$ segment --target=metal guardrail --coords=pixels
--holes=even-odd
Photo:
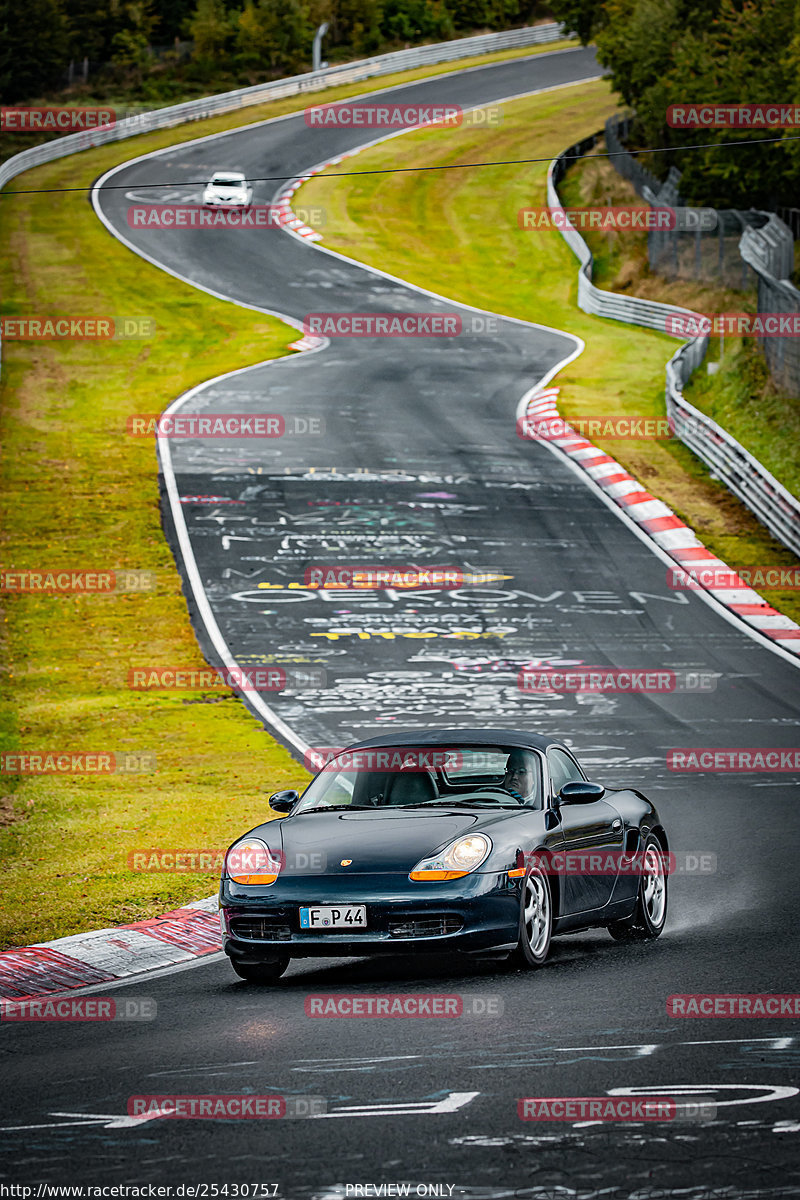
[[[764,226],[756,230],[746,230],[740,241],[740,253],[743,260],[753,269],[758,279],[758,314],[800,314],[800,292],[790,280],[794,267],[794,241],[791,230],[777,215],[772,214]],[[800,339],[788,332],[784,335],[761,337],[759,341],[773,379],[791,396],[800,397]]]
[[[0,187],[25,170],[92,147],[292,95],[320,91],[337,84],[359,82],[380,75],[501,50],[545,43],[565,37],[565,27],[557,22],[389,53],[347,64],[138,114],[107,128],[82,131],[25,150],[0,164]],[[666,411],[675,423],[676,432],[781,541],[800,555],[800,504],[739,443],[685,400],[680,389],[706,353],[707,338],[696,339],[680,348],[666,366]],[[668,314],[689,314],[691,310],[601,290],[592,283],[592,253],[577,230],[569,226],[560,231],[579,260],[578,305],[586,313],[664,331]],[[586,153],[602,135],[597,133],[562,152],[549,166],[547,185],[548,205],[561,208],[556,186],[566,170],[565,156]]]
[[[757,271],[773,277],[776,282],[789,279],[794,269],[794,240],[790,229],[776,214],[769,214],[767,221],[761,227],[744,229],[740,242],[740,252],[745,261]]]
[[[665,333],[667,316],[677,314],[696,316],[690,310],[659,302],[602,290],[592,283],[593,257],[588,246],[578,231],[567,221],[559,230],[580,261],[578,280],[578,307],[593,315],[629,322]],[[586,153],[592,149],[603,134],[598,132],[570,146],[550,164],[547,181],[547,202],[550,207],[562,208],[557,186],[566,171],[568,158]]]
[[[20,152],[0,164],[0,188],[17,175],[30,168],[87,149],[140,134],[290,96],[320,91],[338,84],[354,83],[398,71],[510,49],[536,45],[558,40],[567,36],[563,24],[552,22],[392,52],[353,62],[178,104],[128,117],[111,126],[70,134]]]
[[[665,409],[675,433],[754,514],[774,536],[796,554],[800,555],[800,503],[730,434],[685,399],[683,390],[691,374],[703,362],[708,346],[708,336],[701,336],[684,343],[666,363]],[[589,248],[578,231],[568,223],[559,229],[580,262],[578,278],[578,306],[586,313],[666,332],[666,317],[672,314],[689,314],[692,310],[601,290],[592,283],[593,258]],[[761,239],[753,244],[750,261],[756,270],[764,270],[767,262],[774,266],[783,263],[786,256],[780,231],[753,230],[745,233],[742,240],[750,236]],[[567,158],[590,151],[602,134],[598,132],[566,149],[550,164],[547,183],[547,200],[550,207],[562,208],[557,186],[567,167]]]
[[[800,503],[735,439],[706,415],[698,410],[685,399],[682,390],[692,372],[705,356],[708,338],[701,337],[681,347],[666,365],[666,411],[675,433],[754,514],[779,541],[800,557]]]
[[[15,176],[29,169],[87,149],[164,128],[168,128],[288,96],[321,91],[336,85],[363,81],[378,76],[429,65],[510,49],[538,45],[562,39],[567,36],[564,24],[552,22],[391,52],[346,64],[194,100],[125,118],[113,125],[66,135],[23,151],[0,163],[0,190]],[[0,367],[2,358],[2,345],[0,341]]]

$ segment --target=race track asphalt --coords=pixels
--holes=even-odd
[[[182,277],[234,300],[302,320],[309,312],[456,312],[472,331],[454,339],[338,339],[316,352],[256,367],[194,392],[180,411],[298,414],[325,418],[325,436],[240,441],[170,441],[176,496],[217,496],[220,501],[179,503],[201,589],[192,588],[184,554],[178,557],[198,637],[214,662],[220,658],[197,600],[202,595],[235,662],[325,668],[326,689],[265,694],[278,734],[288,745],[337,745],[391,727],[498,725],[558,733],[602,783],[639,785],[659,805],[675,851],[716,855],[714,871],[673,877],[667,930],[652,946],[621,946],[601,932],[565,938],[536,976],[447,959],[295,962],[279,986],[264,990],[235,980],[226,961],[216,959],[118,990],[157,999],[157,1021],[124,1025],[30,1025],[4,1029],[0,1047],[12,1110],[2,1121],[7,1159],[0,1182],[279,1183],[281,1196],[347,1199],[347,1184],[403,1182],[449,1185],[462,1196],[559,1195],[647,1196],[671,1189],[728,1189],[726,1196],[798,1195],[798,1042],[793,1019],[668,1019],[666,998],[674,993],[791,992],[797,985],[797,775],[788,774],[675,774],[665,764],[669,749],[685,747],[791,747],[797,744],[798,669],[692,594],[669,590],[666,564],[549,448],[516,438],[514,416],[520,397],[577,349],[569,335],[502,319],[491,334],[468,325],[477,316],[281,233],[131,230],[125,210],[149,183],[174,182],[173,197],[190,198],[194,181],[225,165],[263,176],[293,176],[364,141],[363,131],[319,132],[297,116],[141,159],[115,172],[97,200],[106,221],[137,249]],[[718,1103],[716,1119],[647,1124],[534,1125],[517,1119],[516,1100],[526,1096],[603,1096],[615,1088],[695,1089]],[[392,99],[473,105],[597,75],[590,51],[572,51],[510,62],[395,89]],[[154,1092],[196,1094],[216,1091],[325,1097],[327,1116],[269,1122],[124,1121],[128,1096]],[[714,690],[592,697],[522,694],[515,681],[521,664],[566,662],[638,668],[656,666],[705,673]],[[290,586],[319,563],[455,565],[505,576],[495,588],[337,597]],[[465,1019],[313,1019],[304,1012],[310,993],[460,993],[501,1000],[503,1016]],[[168,536],[179,551],[174,507],[164,501]],[[256,202],[270,202],[279,184],[258,185]]]

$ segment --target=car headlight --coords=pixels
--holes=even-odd
[[[417,881],[448,880],[462,877],[474,870],[484,862],[492,847],[491,840],[484,834],[474,834],[459,838],[439,853],[420,860],[410,873],[409,878]]]
[[[249,838],[238,842],[228,850],[225,860],[225,872],[234,882],[245,885],[265,885],[274,883],[280,872],[283,856],[281,852],[270,849],[262,840]]]

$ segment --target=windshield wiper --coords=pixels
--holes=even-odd
[[[450,807],[458,805],[489,805],[494,808],[502,808],[511,807],[516,808],[521,806],[517,804],[503,804],[485,800],[473,799],[449,800],[439,799],[431,801],[399,806],[405,808],[412,808],[436,806],[446,806]]]
[[[303,810],[294,815],[304,815],[305,813],[322,811],[327,812],[342,810],[350,811],[355,810],[375,810],[375,806],[371,805],[336,804],[338,805],[321,805]]]

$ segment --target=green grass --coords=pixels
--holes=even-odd
[[[153,570],[158,588],[142,595],[57,597],[3,596],[1,606],[0,745],[3,750],[147,752],[157,755],[156,773],[68,778],[0,776],[0,861],[6,900],[0,918],[0,949],[152,916],[216,890],[218,875],[132,873],[125,864],[130,851],[145,848],[205,848],[223,846],[267,815],[266,793],[306,782],[308,773],[266,734],[232,694],[130,692],[127,670],[145,665],[203,667],[174,564],[161,530],[154,444],[124,435],[127,414],[160,412],[177,394],[219,373],[282,354],[298,334],[277,321],[211,298],[148,265],[109,236],[86,202],[86,189],[104,171],[136,155],[302,108],[310,99],[302,95],[86,151],[26,173],[4,189],[0,208],[0,314],[143,315],[156,321],[156,336],[146,341],[56,344],[5,341],[0,382],[0,434],[4,450],[0,473],[0,561],[4,568],[101,567]],[[327,102],[451,70],[452,63],[314,93],[310,103]],[[531,52],[512,52],[474,60],[475,65]],[[42,189],[37,195],[10,195],[18,189]],[[77,188],[56,198],[45,189]]]
[[[796,497],[800,497],[800,399],[786,395],[771,377],[764,356],[755,339],[725,338],[720,369],[712,376],[701,367],[692,377],[684,393],[688,401],[710,416],[751,452],[776,479]],[[708,359],[718,361],[720,356],[720,340],[711,338]]]
[[[268,737],[233,696],[129,692],[127,669],[150,664],[202,667],[176,571],[161,531],[153,444],[124,436],[127,414],[159,411],[181,391],[216,374],[282,353],[296,333],[272,319],[212,299],[144,263],[109,236],[87,205],[85,190],[102,172],[134,155],[295,109],[298,97],[86,152],[25,174],[11,188],[81,188],[74,193],[4,196],[0,208],[0,289],[4,313],[133,314],[154,318],[158,331],[150,341],[72,344],[5,342],[0,393],[2,566],[122,567],[155,571],[158,589],[143,595],[3,599],[0,729],[3,749],[146,751],[158,756],[155,774],[86,777],[4,777],[0,805],[0,855],[6,899],[0,919],[0,946],[16,945],[151,916],[213,891],[216,876],[133,874],[125,865],[132,849],[222,846],[266,815],[265,792],[304,783],[306,771]],[[303,198],[330,195],[328,243],[455,297],[572,330],[587,340],[587,353],[561,377],[568,416],[617,411],[646,415],[660,414],[664,362],[675,342],[584,316],[575,309],[575,262],[558,235],[524,234],[516,227],[516,208],[543,201],[543,166],[315,181]],[[362,156],[354,167],[405,164],[554,154],[575,137],[596,127],[615,107],[605,84],[594,84],[508,105],[504,125],[485,134],[475,127],[406,135]],[[707,480],[682,446],[617,443],[608,446],[653,487],[653,478],[701,514],[694,527],[732,562],[783,561],[750,518],[723,488]],[[326,102],[402,80],[400,76],[325,92]],[[431,221],[427,242],[419,218]]]
[[[763,353],[754,339],[726,338],[722,350],[722,364],[718,372],[709,376],[704,364],[693,374],[685,391],[686,398],[732,434],[795,496],[800,496],[800,401],[784,394],[770,375]],[[754,281],[745,292],[698,280],[668,279],[649,273],[646,234],[627,233],[603,235],[589,230],[584,237],[594,256],[594,283],[606,289],[682,305],[699,312],[757,312],[757,293]],[[613,204],[642,204],[633,187],[620,177],[607,160],[593,155],[570,168],[559,190],[566,205]],[[717,362],[721,356],[720,338],[711,338],[706,361]],[[596,147],[598,153],[606,149],[603,140]]]
[[[156,753],[155,774],[60,778],[6,777],[0,845],[6,901],[0,921],[1,944],[18,944],[151,915],[214,890],[213,876],[131,874],[124,863],[129,850],[151,846],[222,847],[268,813],[264,790],[298,784],[307,774],[265,734],[231,694],[136,693],[127,689],[128,668],[150,664],[202,666],[172,558],[161,531],[154,443],[125,434],[126,415],[159,410],[185,387],[238,365],[282,354],[295,334],[280,323],[211,299],[147,266],[107,235],[80,193],[64,196],[55,213],[48,197],[34,197],[14,206],[3,226],[2,290],[17,312],[140,313],[155,319],[158,333],[149,342],[71,343],[5,342],[2,387],[2,563],[6,568],[85,567],[145,569],[155,573],[156,588],[148,593],[73,597],[5,595],[3,605],[6,675],[2,693],[3,749]],[[69,187],[90,164],[67,161],[37,172],[39,182]]]
[[[298,203],[326,207],[329,217],[323,244],[459,301],[567,330],[585,339],[586,352],[559,374],[561,412],[568,418],[620,414],[645,417],[664,416],[664,365],[680,343],[664,335],[585,315],[577,307],[577,261],[558,233],[519,230],[516,216],[522,207],[546,204],[546,167],[544,163],[338,178],[323,173],[304,185]],[[554,156],[574,141],[597,129],[617,107],[608,84],[601,80],[507,103],[500,129],[461,128],[446,139],[434,129],[402,135],[363,152],[349,163],[358,171]],[[677,440],[655,442],[597,439],[600,444],[695,530],[708,548],[733,565],[764,563],[794,565],[795,557],[773,539],[746,508]],[[800,621],[800,602],[793,593],[766,591],[762,594],[783,611]],[[704,299],[697,289],[670,283],[678,303]],[[605,285],[623,269],[622,259],[608,254]]]
[[[226,121],[218,128],[225,128],[304,107],[346,98],[355,95],[474,66],[481,66],[554,51],[579,48],[577,40],[568,38],[544,45],[501,51],[490,54],[446,62],[373,78],[357,83],[316,91],[311,91],[284,100],[246,108],[226,117],[213,119],[214,126],[207,120],[196,123],[199,134],[217,131],[216,121]],[[163,101],[143,102],[125,89],[98,96],[89,91],[72,97],[67,107],[113,107],[123,111],[132,107],[144,111],[177,104],[203,96],[236,89],[237,85],[231,81],[220,88],[210,81],[206,85],[195,84]],[[49,141],[61,135],[0,132],[0,161],[41,142]],[[171,130],[168,144],[187,139],[191,125],[180,126],[178,136]],[[40,99],[42,105],[62,103],[51,99]]]

